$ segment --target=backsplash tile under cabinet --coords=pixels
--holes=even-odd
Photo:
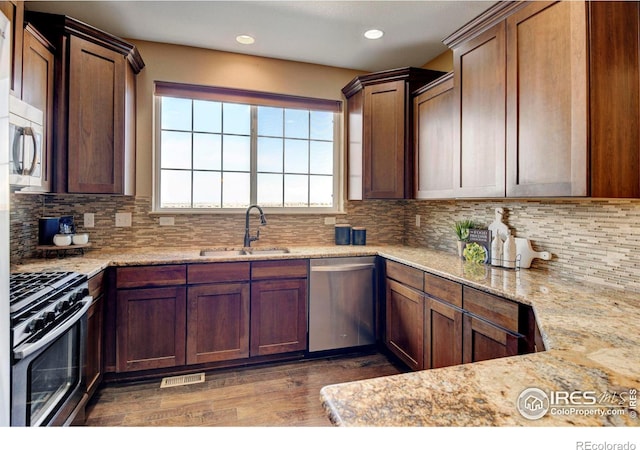
[[[218,246],[242,246],[245,226],[245,214],[176,214],[174,226],[159,226],[159,216],[150,214],[151,200],[146,198],[100,195],[22,195],[13,194],[11,200],[11,254],[12,262],[37,255],[38,217],[73,215],[78,232],[88,232],[93,249],[119,249],[171,247],[178,248],[202,248]],[[402,245],[404,236],[403,201],[360,201],[345,204],[346,214],[336,214],[337,222],[367,227],[367,244]],[[334,225],[324,225],[325,214],[280,215],[267,213],[268,225],[260,228],[260,241],[253,245],[268,246],[299,245],[334,245]],[[115,227],[115,212],[132,212],[132,227]],[[95,228],[85,228],[83,223],[84,213],[94,213]],[[256,214],[252,213],[251,222],[253,233],[258,223]]]
[[[517,237],[529,238],[532,242],[534,250],[552,252],[552,261],[534,260],[531,269],[546,270],[571,278],[640,292],[640,200],[545,199],[541,200],[504,200],[408,201],[405,208],[406,243],[456,253],[456,244],[452,226],[456,220],[471,219],[486,227],[495,219],[495,209],[501,207],[505,210],[504,221],[515,233]],[[415,227],[415,214],[421,215],[421,227]]]

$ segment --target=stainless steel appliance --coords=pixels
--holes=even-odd
[[[309,310],[309,351],[312,352],[370,345],[375,343],[376,275],[375,257],[346,257],[340,258],[312,259],[310,263]]]
[[[11,366],[11,426],[40,426],[69,425],[75,417],[85,391],[85,380],[83,374],[86,347],[87,313],[93,298],[89,295],[87,276],[72,272],[44,272],[40,273],[18,273],[10,275],[10,307],[12,351]]]
[[[43,112],[13,96],[9,96],[9,116],[10,184],[24,187],[23,191],[42,191],[47,189],[44,185],[43,148]]]

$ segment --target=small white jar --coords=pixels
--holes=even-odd
[[[72,242],[72,235],[68,234],[58,234],[54,235],[53,240],[54,245],[59,246],[69,246]]]

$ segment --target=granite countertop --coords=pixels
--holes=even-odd
[[[640,426],[632,397],[640,388],[640,294],[622,290],[618,291],[566,279],[538,269],[507,270],[499,268],[469,266],[452,254],[420,248],[366,245],[361,246],[289,247],[290,252],[282,255],[254,255],[211,257],[199,257],[200,249],[184,249],[107,252],[91,251],[81,255],[50,259],[31,259],[11,267],[12,272],[59,270],[77,271],[92,276],[110,266],[327,257],[378,255],[532,306],[547,350],[538,353],[327,386],[320,393],[322,403],[332,423],[342,426],[540,426],[575,425],[589,426],[610,425]],[[537,388],[548,394],[552,392],[585,393],[576,409],[558,408],[553,404],[545,416],[534,421],[523,417],[516,407],[519,395],[528,388]]]

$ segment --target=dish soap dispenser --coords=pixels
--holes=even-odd
[[[505,241],[503,247],[503,251],[502,266],[506,268],[516,268],[516,242],[514,237],[509,230]]]
[[[491,245],[491,265],[496,266],[502,266],[503,241],[500,237],[499,233],[495,233],[492,240]]]

